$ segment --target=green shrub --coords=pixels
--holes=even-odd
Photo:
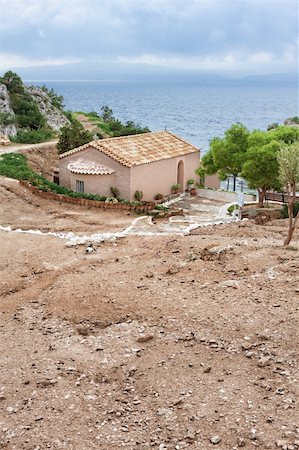
[[[14,93],[10,95],[12,107],[16,115],[16,119],[18,126],[22,128],[26,128],[36,130],[43,128],[46,124],[46,120],[44,116],[40,112],[36,103],[29,94],[25,93],[20,94]]]
[[[5,112],[0,112],[0,125],[5,125],[3,126],[14,124],[16,124],[17,120],[15,115],[9,113],[4,111]]]
[[[180,187],[181,187],[180,184],[173,184],[171,187],[171,191],[175,193],[175,192],[179,191]]]
[[[33,144],[37,143],[44,142],[51,139],[54,136],[53,131],[49,130],[45,130],[41,129],[42,130],[24,130],[18,131],[17,135],[13,137],[10,137],[10,140],[17,143],[28,143]]]
[[[118,199],[120,194],[120,192],[118,188],[116,187],[111,186],[110,189],[111,192],[114,198]]]
[[[289,217],[288,212],[288,206],[286,203],[283,207],[282,212],[282,218],[287,218]],[[295,202],[293,209],[293,213],[294,217],[299,213],[299,202]]]
[[[163,198],[163,194],[159,193],[155,195],[154,199],[157,200],[162,200]]]
[[[25,156],[21,154],[17,153],[9,153],[1,155],[0,160],[0,175],[16,179],[23,179],[27,180],[34,174],[32,170],[27,166],[27,161]]]
[[[155,208],[156,210],[163,211],[169,211],[169,208],[164,205],[160,204],[161,205],[156,205]]]
[[[136,190],[134,196],[135,200],[140,202],[142,200],[143,196],[143,191]]]
[[[239,206],[237,205],[231,205],[227,210],[230,215],[232,215],[234,210],[238,210],[239,208]]]

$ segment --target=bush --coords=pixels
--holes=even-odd
[[[120,192],[118,188],[116,187],[112,187],[114,186],[110,187],[110,190],[114,198],[118,199],[120,195]]]
[[[15,115],[9,113],[4,111],[5,112],[0,112],[0,125],[5,125],[3,126],[14,124],[16,124],[17,119],[16,119]]]
[[[40,129],[42,130],[23,130],[18,132],[16,136],[12,137],[10,137],[10,140],[17,143],[26,143],[33,144],[37,143],[44,142],[51,139],[53,136],[53,132],[50,130],[46,130]]]
[[[162,200],[163,198],[163,194],[159,193],[155,195],[154,199],[157,200]]]
[[[155,208],[157,210],[167,212],[165,211],[169,211],[169,208],[164,205],[160,204],[161,205],[156,205]]]
[[[19,94],[14,93],[10,95],[12,107],[16,115],[16,119],[18,126],[22,128],[26,128],[36,130],[40,129],[46,125],[46,121],[45,117],[41,114],[35,101],[31,98],[29,94],[25,93]]]
[[[180,191],[179,190],[181,186],[180,185],[180,184],[173,184],[171,187],[171,191],[174,192]]]
[[[282,218],[287,218],[289,217],[288,212],[288,206],[287,204],[283,206],[282,213]],[[293,213],[294,217],[299,213],[299,202],[295,202],[293,209]]]
[[[140,202],[142,200],[143,196],[143,192],[138,190],[136,190],[134,196],[135,200]]]
[[[188,179],[187,182],[188,187],[189,186],[194,184],[195,182],[195,180],[193,179]]]

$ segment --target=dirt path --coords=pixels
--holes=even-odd
[[[40,149],[51,146],[55,146],[58,142],[57,138],[49,141],[41,143],[33,144],[11,144],[7,146],[0,146],[0,154],[7,153],[17,152],[26,150]]]

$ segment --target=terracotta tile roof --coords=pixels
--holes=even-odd
[[[83,174],[100,175],[104,175],[111,174],[115,172],[116,171],[112,169],[98,163],[99,162],[82,159],[79,159],[75,161],[68,164],[67,168],[73,173]]]
[[[97,149],[117,161],[124,166],[131,167],[171,158],[188,154],[199,152],[197,148],[178,137],[166,131],[160,131],[114,138],[103,139],[94,141],[77,148],[61,154],[59,158],[63,158],[81,151],[89,147]]]

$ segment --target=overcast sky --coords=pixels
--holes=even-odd
[[[224,73],[262,74],[275,73],[294,73],[297,67],[298,25],[298,0],[292,0],[92,0],[0,0],[0,72],[13,68],[76,63],[118,63],[118,67],[142,63],[146,65]]]

